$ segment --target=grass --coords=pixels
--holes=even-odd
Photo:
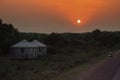
[[[67,71],[64,73],[60,75],[53,79],[51,80],[84,80],[84,78],[86,78],[89,74],[90,76],[91,72],[93,72],[95,68],[102,64],[107,60],[109,59],[108,55],[106,54],[96,57],[92,58],[91,61],[90,61],[87,63],[80,65],[77,66],[73,68],[68,71]],[[113,50],[113,56],[117,56],[120,55],[120,50]]]
[[[87,66],[92,64],[93,63],[97,62],[105,57],[109,51],[106,49],[99,49],[89,50],[83,51],[78,48],[75,48],[74,50],[70,48],[59,48],[61,49],[57,49],[57,53],[55,54],[48,55],[39,57],[39,58],[31,60],[12,60],[8,58],[4,57],[0,57],[0,79],[3,80],[49,80],[55,78],[55,76],[59,76],[59,75],[64,73],[66,72],[71,73],[75,73],[72,71],[75,71],[79,69],[79,71],[84,70],[89,68]],[[72,72],[69,72],[70,71]]]
[[[92,60],[87,63],[79,65],[78,66],[71,69],[67,71],[59,76],[53,79],[56,80],[73,80],[77,78],[82,79],[82,78],[87,76],[86,73],[87,72],[88,73],[90,69],[91,71],[91,68],[97,66],[95,65],[99,65],[97,64],[103,62],[106,57],[107,56],[98,56],[100,57],[96,57],[92,59]]]

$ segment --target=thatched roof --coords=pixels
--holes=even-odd
[[[26,40],[22,40],[24,41],[21,41],[11,47],[34,47],[31,43]]]
[[[16,44],[10,47],[18,48],[22,48],[33,47],[48,47],[46,45],[36,40],[35,40],[31,42],[26,41],[28,40],[25,40],[21,41]]]
[[[30,43],[34,46],[41,47],[48,47],[46,45],[42,43],[37,40],[34,40]]]

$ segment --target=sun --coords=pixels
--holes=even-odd
[[[78,18],[77,23],[80,24],[81,22],[80,18],[79,20]]]

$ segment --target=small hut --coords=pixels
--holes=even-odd
[[[36,40],[35,40],[31,42],[32,45],[38,47],[36,49],[36,53],[39,55],[46,55],[47,53],[47,46],[44,44]]]
[[[47,48],[47,46],[46,45],[44,45],[44,48],[41,48],[40,44],[39,44],[39,47],[38,44],[37,44],[38,42],[37,40],[35,40],[31,42],[28,42],[27,40],[23,40],[23,41],[17,43],[18,43],[12,46],[11,46],[11,53],[13,58],[14,57],[14,58],[35,58],[38,57],[38,55],[46,54],[46,51],[47,49],[44,49],[44,48]],[[44,49],[43,51],[42,49]],[[40,43],[40,42],[39,43]],[[41,43],[42,44],[42,43]],[[45,46],[46,46],[46,47]],[[42,52],[43,52],[43,53]]]

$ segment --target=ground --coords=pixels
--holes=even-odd
[[[120,51],[118,51],[120,50],[116,51],[113,57],[107,57],[102,60],[99,60],[96,62],[93,61],[93,63],[87,64],[83,66],[82,65],[80,69],[78,66],[78,68],[71,70],[73,71],[68,71],[68,73],[60,75],[57,79],[56,77],[55,80],[112,80],[110,79],[115,80],[120,80],[120,76],[119,78],[120,72],[120,55],[119,57]]]
[[[73,50],[72,53],[67,54],[63,53],[52,55],[45,56],[38,58],[40,59],[26,60],[19,60],[9,59],[6,57],[0,57],[0,79],[5,80],[54,80],[72,80],[85,78],[83,77],[89,74],[88,73],[92,71],[92,67],[94,69],[95,67],[103,63],[106,58],[108,59],[108,56],[106,55],[97,56],[93,53],[97,53],[95,52],[91,52],[91,54],[87,53],[79,54],[80,53],[73,54]],[[100,52],[99,50],[99,53],[107,53],[106,51]],[[95,57],[93,57],[94,54]],[[92,58],[91,56],[92,55]],[[97,62],[97,65],[96,64]]]

